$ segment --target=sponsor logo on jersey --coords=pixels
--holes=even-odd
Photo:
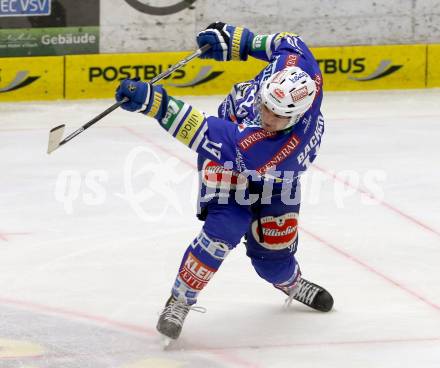
[[[289,157],[296,149],[300,142],[299,138],[293,134],[290,138],[276,154],[267,162],[264,165],[257,169],[258,174],[263,174],[270,169],[275,168],[281,163]]]
[[[310,160],[309,156],[313,148],[319,149],[321,138],[324,132],[324,120],[321,114],[318,118],[317,125],[315,131],[313,135],[298,155],[297,158],[298,163],[306,167],[310,164]]]
[[[290,212],[277,217],[271,216],[261,217],[261,223],[264,242],[260,242],[260,239],[258,226],[258,222],[256,219],[252,224],[252,231],[254,239],[256,239],[260,245],[267,249],[274,250],[278,250],[291,247],[297,238],[298,214],[296,213]]]
[[[30,71],[18,71],[12,81],[10,82],[5,86],[3,87],[2,88],[0,84],[0,93],[8,92],[22,88],[27,86],[35,81],[41,77],[39,76],[28,76],[29,72]],[[1,76],[0,74],[0,82],[2,81]]]
[[[284,67],[289,67],[296,66],[298,62],[298,56],[293,54],[289,54],[286,60]]]
[[[246,151],[250,148],[255,144],[265,139],[275,136],[278,133],[274,132],[269,132],[262,129],[255,131],[240,140],[238,144],[242,151]]]
[[[302,119],[301,124],[304,125],[303,133],[306,133],[309,128],[311,124],[312,119],[312,115],[304,115]]]
[[[188,116],[180,126],[176,136],[177,139],[189,147],[191,141],[202,124],[204,120],[203,116],[198,110],[192,109]]]
[[[305,98],[308,94],[308,90],[306,86],[304,86],[299,89],[292,92],[291,91],[291,95],[293,102],[297,102]]]
[[[182,268],[179,273],[180,278],[191,288],[199,291],[203,289],[216,272],[216,270],[208,266],[202,262],[191,253],[190,251],[187,257]]]
[[[177,13],[187,8],[191,9],[195,8],[193,6],[196,0],[183,0],[171,5],[165,6],[153,6],[142,2],[137,0],[125,0],[127,4],[128,4],[132,7],[140,12],[152,15],[157,15],[162,16]]]
[[[265,46],[267,39],[267,35],[258,35],[254,37],[252,44],[252,50],[257,51],[263,51],[265,50]]]
[[[163,125],[166,130],[169,130],[172,125],[177,117],[179,112],[182,110],[184,103],[181,101],[170,98],[168,104],[166,113],[165,117],[161,120],[161,124]]]
[[[247,181],[246,177],[235,171],[225,168],[221,165],[213,161],[209,160],[205,160],[203,164],[202,171],[202,180],[204,184],[208,187],[212,188],[229,189],[235,190],[236,189],[245,189],[247,186]]]

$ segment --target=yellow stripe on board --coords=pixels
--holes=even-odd
[[[427,87],[431,88],[434,87],[440,87],[440,45],[428,45],[427,56],[428,59],[427,64]]]
[[[0,101],[51,100],[64,98],[69,99],[112,98],[121,79],[138,77],[145,81],[150,80],[187,56],[189,52],[166,52],[161,53],[81,55],[71,55],[56,57],[21,57],[0,59]],[[440,44],[429,45],[356,46],[313,48],[312,51],[318,61],[323,75],[324,91],[356,91],[386,89],[407,89],[431,87],[440,87]],[[219,62],[214,60],[196,59],[161,82],[169,94],[174,96],[191,95],[226,95],[235,83],[253,79],[268,63],[251,58],[244,62],[239,61]],[[239,52],[239,32],[236,32],[235,55]]]
[[[60,57],[28,57],[0,58],[0,102],[5,101],[53,100],[63,98],[64,78],[64,59],[61,55]]]

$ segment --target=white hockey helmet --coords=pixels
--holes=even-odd
[[[316,93],[316,84],[310,75],[297,66],[292,66],[284,69],[271,76],[264,84],[261,90],[261,103],[265,105],[272,112],[277,115],[291,118],[289,122],[284,129],[290,127],[296,123],[311,106],[314,100]]]

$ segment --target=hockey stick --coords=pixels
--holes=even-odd
[[[127,96],[122,100],[117,102],[72,133],[62,140],[64,132],[65,124],[60,125],[55,127],[50,130],[49,137],[48,148],[47,153],[49,154],[61,146],[65,144],[113,111],[129,100]],[[149,83],[153,84],[165,78],[188,63],[190,61],[197,57],[209,49],[210,45],[206,44],[191,54],[162,73],[151,79]]]

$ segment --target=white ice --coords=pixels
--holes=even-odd
[[[417,90],[352,93],[326,93],[323,108],[327,127],[319,158],[304,179],[298,258],[304,276],[326,287],[335,297],[335,310],[323,315],[299,304],[283,310],[284,296],[256,275],[241,244],[234,250],[200,296],[198,304],[207,308],[207,314],[190,313],[179,341],[168,351],[163,351],[155,327],[158,314],[168,297],[183,251],[202,226],[194,216],[195,176],[195,155],[161,129],[155,121],[119,109],[51,155],[46,154],[48,130],[65,122],[69,133],[109,106],[113,101],[0,103],[0,368],[66,368],[237,367],[440,368],[440,122],[440,90]],[[203,110],[214,114],[219,97],[183,98]]]

